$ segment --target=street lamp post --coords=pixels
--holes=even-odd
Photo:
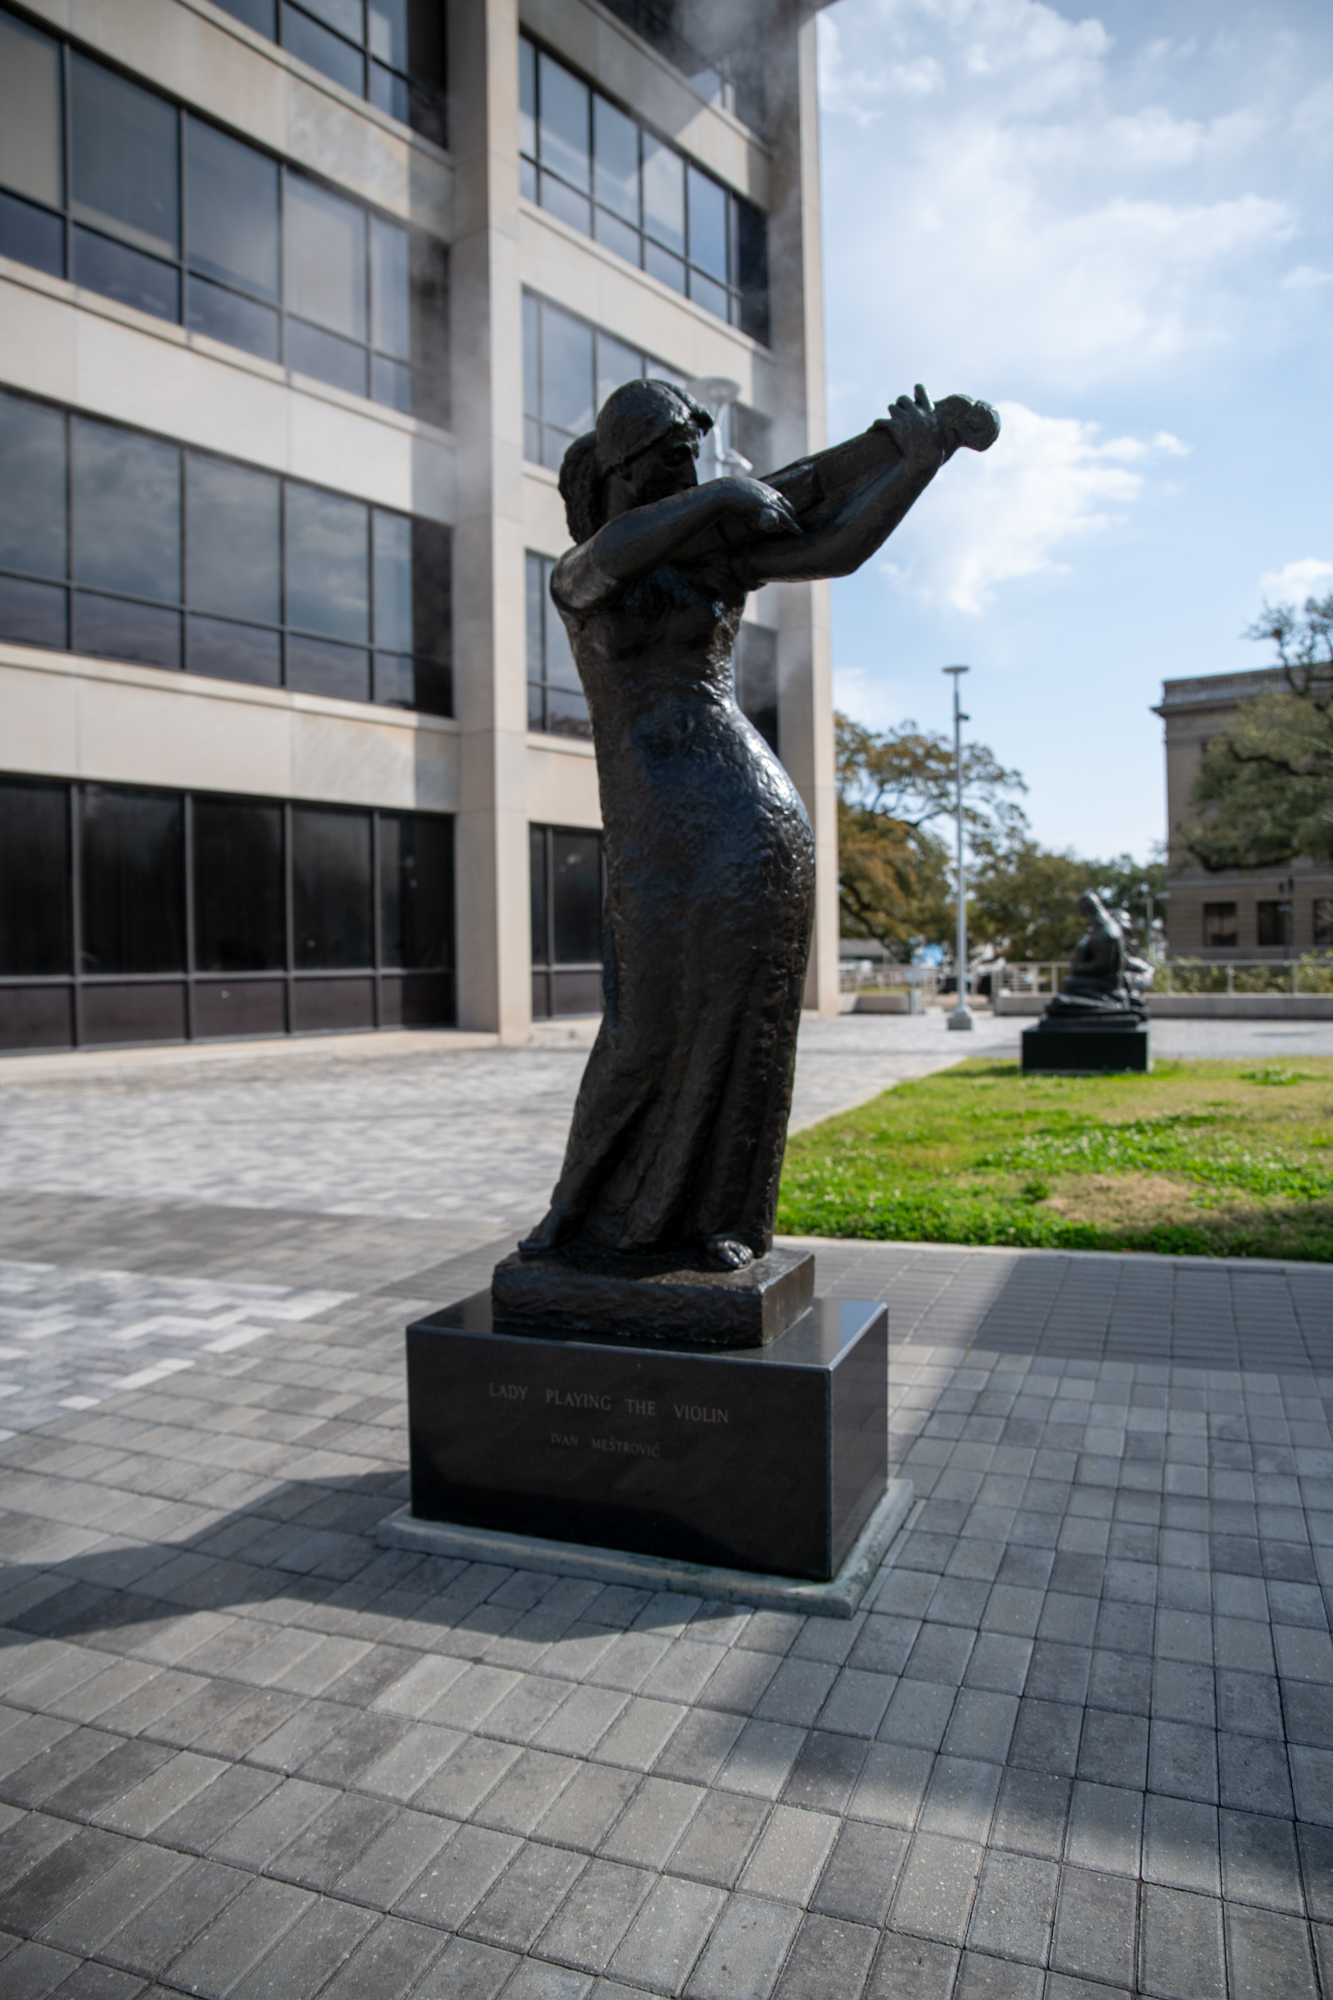
[[[947,1018],[947,1027],[951,1030],[972,1031],[975,1019],[967,1004],[967,976],[968,952],[964,858],[963,792],[961,750],[961,724],[970,718],[960,710],[960,676],[970,670],[967,665],[952,665],[942,670],[953,677],[953,707],[956,808],[956,893],[957,897],[956,970],[957,1001]]]

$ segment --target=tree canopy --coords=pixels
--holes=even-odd
[[[881,735],[839,714],[835,719],[839,834],[839,889],[843,935],[877,940],[894,957],[906,959],[921,945],[946,942],[952,933],[952,895],[949,846],[935,824],[954,813],[954,756],[947,736],[920,730],[913,721]],[[1027,827],[1025,817],[1011,794],[1027,790],[1019,772],[1006,770],[985,745],[973,744],[964,747],[965,819],[975,838],[982,833],[1009,839]]]
[[[1029,838],[1000,843],[981,838],[975,841],[969,927],[977,945],[988,944],[1012,960],[1058,960],[1068,958],[1086,926],[1076,904],[1083,891],[1093,888],[1114,912],[1127,911],[1140,949],[1151,942],[1146,907],[1150,902],[1153,916],[1160,915],[1166,868],[1160,859],[1143,864],[1127,853],[1109,860],[1083,859],[1070,850],[1050,851]]]
[[[1196,818],[1177,832],[1182,847],[1208,870],[1279,865],[1298,857],[1322,859],[1333,857],[1333,593],[1321,599],[1308,597],[1300,614],[1292,605],[1266,606],[1244,636],[1273,644],[1286,683],[1243,704],[1230,727],[1207,743],[1190,799]]]

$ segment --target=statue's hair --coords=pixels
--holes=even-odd
[[[658,378],[625,383],[608,398],[598,416],[595,430],[576,439],[564,455],[559,476],[559,489],[565,505],[569,531],[576,545],[589,540],[606,521],[606,484],[611,475],[651,446],[687,424],[701,436],[714,427],[710,413],[683,390]]]

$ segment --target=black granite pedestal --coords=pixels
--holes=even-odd
[[[1148,1025],[1123,1028],[1086,1027],[1063,1024],[1028,1028],[1022,1033],[1022,1072],[1029,1073],[1099,1074],[1108,1073],[1146,1073],[1151,1069]]]
[[[757,1572],[820,1580],[833,1578],[884,1495],[887,1482],[887,1314],[878,1304],[817,1299],[789,1329],[767,1344],[717,1350],[629,1342],[616,1336],[569,1338],[564,1327],[497,1321],[487,1292],[414,1323],[407,1331],[412,1516],[419,1521],[447,1522]]]

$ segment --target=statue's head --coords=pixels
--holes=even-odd
[[[685,392],[662,380],[632,381],[613,392],[598,415],[595,431],[577,439],[565,454],[559,481],[572,537],[580,543],[590,538],[606,521],[636,506],[662,499],[697,484],[695,465],[700,439],[713,427],[709,412]]]
[[[1078,900],[1078,907],[1089,927],[1113,927],[1113,919],[1099,895],[1090,889],[1082,893]]]

